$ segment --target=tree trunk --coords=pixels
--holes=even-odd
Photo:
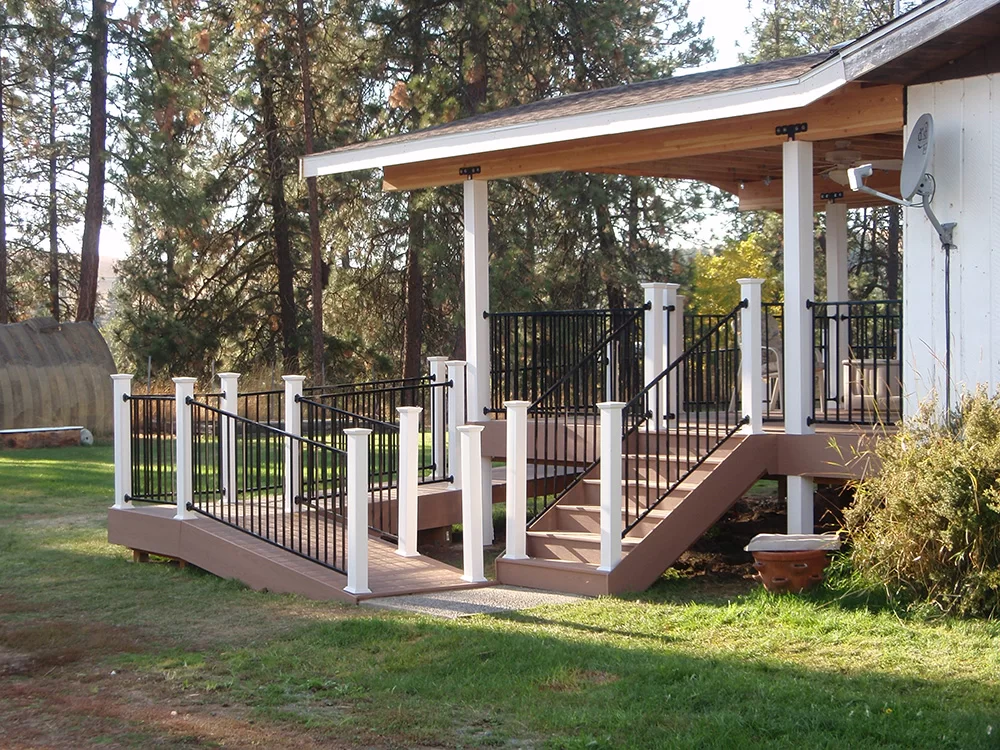
[[[4,79],[3,58],[0,54],[0,324],[6,324],[10,322],[10,305],[8,295],[8,282],[7,277],[8,263],[6,229],[6,197],[5,164],[6,157],[5,142]],[[0,32],[6,23],[5,16],[0,19]]]
[[[56,82],[55,55],[54,50],[50,59],[48,72],[49,108],[49,161],[48,165],[49,189],[48,221],[49,243],[49,277],[50,311],[53,318],[58,322],[61,318],[60,299],[60,276],[58,251],[57,170],[56,133]]]
[[[312,372],[314,381],[322,384],[325,380],[323,330],[323,264],[321,251],[317,179],[314,177],[307,178],[309,228],[311,256],[312,335]],[[314,153],[314,126],[313,97],[311,75],[311,60],[309,52],[304,0],[297,0],[297,21],[302,83],[304,136],[305,154]]]
[[[105,0],[93,0],[90,27],[91,65],[90,118],[88,186],[85,209],[78,302],[76,320],[81,321],[94,321],[96,308],[99,254],[99,241],[104,209],[105,163],[105,151],[107,116],[107,69],[108,35],[107,10]]]
[[[887,245],[887,297],[894,300],[899,298],[900,242],[900,218],[901,208],[893,206],[889,208],[889,223]]]
[[[262,71],[260,79],[262,116],[264,128],[267,175],[273,218],[273,234],[275,258],[278,274],[278,291],[282,344],[283,367],[285,374],[293,374],[299,370],[296,316],[294,293],[294,268],[291,249],[289,213],[284,191],[278,123],[274,99],[274,85],[263,58],[263,50],[257,46],[258,69]]]
[[[594,198],[594,205],[597,223],[598,242],[604,264],[604,278],[609,310],[624,308],[625,296],[621,281],[617,244],[617,240],[614,234],[610,212],[605,195]]]
[[[408,247],[405,283],[406,315],[404,329],[404,337],[403,378],[410,378],[419,376],[421,372],[421,355],[423,339],[424,283],[420,254],[424,244],[425,224],[425,214],[416,207],[416,193],[410,192],[408,200]]]

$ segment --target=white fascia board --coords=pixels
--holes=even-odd
[[[803,107],[846,84],[843,61],[837,56],[795,78],[748,88],[645,105],[625,107],[598,112],[554,118],[536,122],[454,134],[431,135],[418,140],[384,144],[374,141],[368,146],[344,152],[333,151],[300,157],[300,174],[303,178],[356,171],[540,145],[661,128]]]

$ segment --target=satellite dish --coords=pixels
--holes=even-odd
[[[930,113],[924,113],[917,121],[911,133],[905,150],[900,179],[901,194],[904,200],[910,200],[919,192],[923,195],[922,188],[930,159],[934,132],[933,119]]]

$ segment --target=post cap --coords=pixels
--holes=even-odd
[[[445,362],[446,366],[455,367],[461,367],[466,365],[468,363],[464,360],[448,360]]]
[[[764,279],[758,278],[741,278],[736,281],[741,285],[761,285],[764,283]]]
[[[175,384],[180,385],[189,384],[193,384],[197,382],[197,378],[193,377],[175,377],[171,379]]]
[[[239,378],[241,374],[233,372],[219,372],[216,377],[223,378]]]
[[[372,429],[366,428],[354,427],[356,428],[346,428],[343,430],[344,434],[351,436],[365,436],[369,435],[373,432]]]
[[[134,376],[131,374],[111,374],[111,380],[121,380],[123,381],[128,380],[132,380]]]
[[[443,356],[429,356],[426,358],[428,362],[447,362],[449,359],[449,357],[441,355]]]
[[[283,375],[282,378],[285,382],[303,382],[307,377],[303,375]]]
[[[666,289],[668,285],[668,282],[656,282],[648,281],[646,282],[641,282],[640,287],[645,290],[646,289]]]
[[[508,401],[504,401],[502,405],[506,408],[523,408],[530,407],[532,402],[524,400],[512,400]]]
[[[397,408],[398,413],[403,414],[418,414],[423,411],[423,407],[415,406],[401,406]]]
[[[463,425],[456,428],[459,432],[470,434],[474,434],[482,432],[484,429],[484,425]]]
[[[603,410],[618,409],[623,409],[627,404],[626,402],[616,401],[609,402],[602,402],[597,404],[598,408]]]

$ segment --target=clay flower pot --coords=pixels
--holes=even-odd
[[[803,551],[770,551],[756,550],[752,552],[755,560],[754,567],[757,571],[757,577],[768,591],[798,593],[823,581],[825,568],[829,565],[830,557],[828,551],[821,549]]]

